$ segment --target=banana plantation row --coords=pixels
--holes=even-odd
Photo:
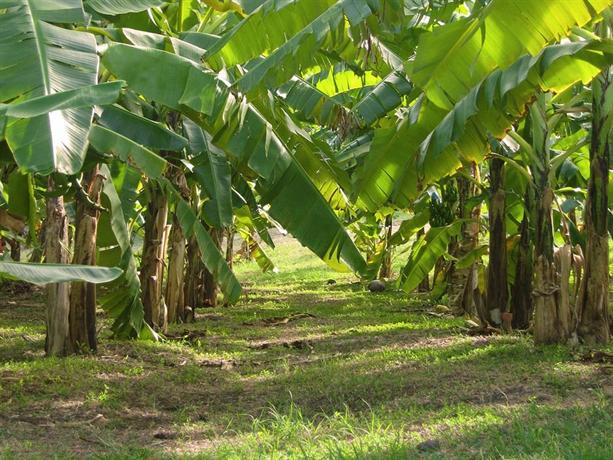
[[[172,322],[187,321],[197,306],[216,305],[219,287],[226,305],[238,301],[242,290],[232,270],[235,237],[242,238],[241,255],[255,259],[263,271],[275,268],[264,247],[275,247],[269,229],[283,228],[336,270],[351,270],[365,280],[391,277],[392,254],[409,254],[396,283],[408,293],[427,289],[433,299],[445,299],[456,314],[477,317],[484,328],[533,330],[536,343],[607,343],[610,337],[609,272],[611,138],[613,133],[612,36],[613,13],[610,0],[284,0],[136,0],[0,0],[0,230],[6,255],[0,263],[0,276],[47,286],[47,354],[60,355],[96,350],[96,309],[99,304],[113,321],[112,332],[119,338],[156,338]]]

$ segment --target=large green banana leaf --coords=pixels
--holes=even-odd
[[[123,161],[133,163],[140,169],[150,178],[159,178],[163,173],[167,164],[165,160],[157,154],[131,139],[112,130],[99,125],[93,125],[90,132],[89,139],[92,146],[101,153],[112,153]]]
[[[215,46],[208,50],[206,60],[217,68],[242,64],[267,52],[271,52],[283,45],[289,38],[296,35],[327,10],[337,3],[336,0],[291,0],[282,2],[276,1],[267,1],[261,8],[249,15],[220,40]]]
[[[357,105],[351,111],[356,114],[365,125],[370,125],[379,119],[385,116],[388,112],[401,104],[403,96],[407,95],[413,90],[413,86],[404,73],[399,71],[393,71],[380,83],[371,91],[363,97]]]
[[[613,60],[613,41],[591,43],[585,42],[557,45],[546,48],[537,57],[523,56],[506,70],[494,72],[480,84],[476,85],[465,97],[460,100],[438,125],[421,148],[418,165],[428,183],[440,178],[461,166],[461,159],[469,161],[480,161],[487,149],[488,136],[502,138],[515,119],[522,115],[525,105],[535,91],[542,90],[560,92],[578,81],[588,83],[605,67]]]
[[[194,156],[191,160],[193,164],[192,172],[194,177],[206,193],[208,199],[203,206],[204,217],[209,225],[219,229],[230,226],[232,222],[232,206],[231,167],[222,151],[212,145],[202,128],[189,119],[184,119],[183,124],[189,143],[189,150]]]
[[[472,88],[496,69],[509,66],[527,52],[535,54],[546,44],[568,33],[572,26],[584,24],[605,8],[610,2],[601,0],[547,0],[542,2],[494,0],[476,19],[468,19],[437,28],[421,40],[414,65],[409,67],[409,74],[414,84],[424,89],[427,99],[412,109],[414,119],[410,120],[411,114],[395,129],[384,128],[377,130],[370,153],[357,176],[357,189],[358,203],[368,209],[375,209],[392,197],[402,207],[415,198],[417,153],[415,146],[421,145],[455,105],[459,101],[470,92]],[[558,15],[547,15],[548,11],[560,13],[575,5],[577,9],[558,21]],[[504,37],[508,37],[513,46],[508,49],[501,45],[500,30],[505,30]],[[564,69],[556,69],[559,74],[573,72],[569,65]],[[518,42],[514,36],[529,37],[524,45]],[[513,23],[514,29],[510,31],[508,25]],[[514,85],[509,80],[506,85]]]
[[[357,272],[361,272],[364,267],[364,261],[339,219],[270,124],[253,106],[233,95],[226,84],[188,60],[164,51],[138,48],[126,45],[119,44],[109,47],[104,56],[104,65],[120,78],[126,79],[131,88],[148,98],[180,111],[191,118],[213,136],[213,142],[241,164],[247,166],[261,178],[261,186],[266,192],[263,199],[271,205],[270,214],[305,245],[329,263],[338,267],[341,259]],[[160,68],[169,69],[163,73],[158,72]]]
[[[295,110],[298,117],[304,121],[309,122],[316,122],[323,126],[332,126],[339,116],[339,112],[346,111],[345,107],[333,98],[322,92],[299,77],[293,77],[290,81],[279,88],[277,93],[291,108]]]
[[[96,53],[96,42],[93,35],[59,27],[50,23],[84,23],[84,14],[81,0],[0,0],[0,63],[0,102],[20,103],[27,100],[96,84],[98,73],[98,57]],[[56,171],[67,174],[75,174],[82,166],[87,146],[87,137],[93,114],[93,107],[80,107],[53,111],[33,118],[8,118],[5,129],[5,138],[19,166],[32,172],[46,174]]]
[[[106,106],[98,122],[103,126],[148,148],[156,150],[180,151],[187,146],[188,140],[159,123],[140,116],[119,106]]]
[[[266,121],[271,123],[273,130],[283,141],[287,150],[292,153],[293,157],[301,166],[317,189],[331,207],[336,210],[346,210],[349,205],[346,193],[351,187],[350,179],[347,173],[338,166],[328,145],[322,142],[315,142],[308,132],[295,123],[290,114],[277,106],[273,106],[260,98],[253,98],[251,102],[252,107],[259,112]]]
[[[164,4],[165,0],[84,0],[85,7],[105,15],[116,15],[144,11],[153,7],[158,7]]]
[[[345,31],[345,17],[350,25],[356,26],[365,21],[373,12],[371,4],[378,7],[379,2],[370,2],[366,0],[342,0],[338,1],[322,0],[296,0],[285,3],[285,8],[273,10],[272,14],[264,14],[265,7],[245,19],[237,28],[236,36],[229,34],[225,45],[220,41],[220,53],[227,50],[222,59],[214,48],[204,58],[218,67],[220,61],[228,64],[244,62],[267,51],[271,52],[266,57],[256,62],[235,84],[240,91],[247,93],[264,84],[276,86],[287,81],[302,68],[310,66],[319,58],[324,58],[323,54],[319,53],[320,49],[334,50],[341,54],[348,49],[355,50]],[[278,2],[270,2],[266,6],[276,6]],[[280,19],[281,14],[288,14],[287,18]]]
[[[11,279],[23,281],[38,285],[76,281],[82,281],[95,284],[108,283],[118,278],[122,273],[121,269],[114,267],[110,268],[82,265],[56,264],[42,264],[10,262],[0,261],[0,276]]]
[[[536,90],[561,91],[579,81],[589,82],[611,58],[610,42],[583,43],[551,46],[545,49],[536,57],[522,56],[509,68],[497,71],[476,86],[449,111],[440,108],[426,98],[411,109],[415,115],[411,121],[411,114],[396,128],[385,128],[376,130],[370,152],[357,177],[358,204],[368,209],[375,209],[391,197],[399,206],[407,206],[417,195],[418,172],[428,184],[459,168],[462,158],[469,160],[480,160],[485,153],[488,133],[500,139],[522,111]]]
[[[223,228],[232,225],[231,173],[231,168],[225,156],[213,153],[210,149],[206,149],[203,153],[194,159],[194,165],[193,172],[199,183],[203,186],[207,193],[208,198],[203,207],[204,217],[208,224],[217,228]]]
[[[358,206],[368,210],[375,211],[389,200],[398,184],[405,179],[405,173],[410,185],[417,181],[417,169],[410,164],[411,160],[416,154],[415,150],[427,137],[431,131],[444,116],[444,111],[438,109],[424,97],[420,97],[411,108],[408,114],[397,127],[387,127],[376,129],[369,151],[362,166],[356,171],[355,190]]]
[[[31,118],[40,116],[55,111],[88,107],[95,105],[106,105],[112,103],[118,99],[123,82],[118,81],[96,85],[85,86],[72,90],[55,93],[26,100],[22,102],[7,104],[0,103],[0,116],[6,116],[16,118]]]
[[[568,35],[572,27],[583,25],[612,4],[608,0],[494,0],[475,17],[457,21],[434,29],[432,33],[422,35],[411,74],[412,81],[423,89],[428,98],[441,107],[449,110],[478,83],[494,69],[508,67],[522,55],[527,53],[533,56],[539,53],[543,47]]]

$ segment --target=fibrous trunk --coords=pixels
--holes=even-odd
[[[166,304],[168,311],[168,322],[182,322],[184,319],[184,275],[186,248],[186,244],[183,232],[176,216],[174,216],[172,229],[170,234],[169,243],[169,256],[167,280],[166,295]]]
[[[535,241],[535,262],[533,292],[534,313],[534,339],[536,344],[565,343],[571,337],[572,316],[569,292],[569,257],[569,246],[560,249],[554,259],[554,250],[552,205],[554,200],[554,193],[550,180],[551,173],[550,130],[547,113],[547,104],[551,95],[539,94],[535,102],[530,108],[530,125],[533,151],[539,160],[531,164],[536,198]]]
[[[234,251],[234,240],[236,233],[234,228],[227,228],[226,255],[226,261],[231,271],[233,267]]]
[[[206,267],[203,271],[202,286],[202,305],[208,307],[217,307],[217,291],[218,293],[217,281],[214,276]],[[209,232],[213,241],[219,249],[221,245],[221,230],[210,228]]]
[[[142,264],[140,274],[143,304],[145,309],[145,320],[156,330],[163,332],[167,329],[167,314],[162,294],[162,287],[164,268],[164,260],[166,244],[169,229],[167,225],[168,201],[161,188],[156,183],[149,183],[149,200],[145,217],[145,236],[143,246]]]
[[[512,322],[513,329],[528,329],[533,310],[532,297],[533,262],[532,247],[530,240],[530,230],[529,226],[531,211],[531,201],[530,189],[525,194],[525,213],[520,228],[520,239],[518,249],[517,263],[515,269],[515,279],[511,290]]]
[[[499,159],[493,159],[490,164],[490,174],[491,196],[489,207],[489,229],[490,233],[489,246],[490,255],[487,278],[487,292],[486,296],[487,308],[484,313],[486,321],[496,326],[500,325],[502,321],[502,313],[506,312],[508,308],[507,263],[506,230],[506,218],[505,213],[506,197],[504,187],[504,162]]]
[[[45,348],[47,356],[64,356],[68,354],[70,341],[69,326],[69,316],[70,306],[69,301],[70,283],[55,283],[47,285],[47,330]],[[63,264],[69,264],[68,239],[68,218],[65,210],[63,196],[48,198],[46,207],[47,217],[46,221],[45,254],[46,263]],[[53,181],[50,177],[48,188],[49,192],[55,190]]]
[[[570,337],[572,316],[570,306],[568,292],[568,275],[565,269],[558,272],[554,262],[552,216],[553,191],[549,186],[539,189],[540,197],[537,204],[535,263],[533,293],[535,314],[534,331],[535,344],[564,343]],[[566,276],[566,282],[561,283],[562,276]],[[562,289],[566,289],[565,296]]]
[[[609,342],[611,334],[609,304],[609,269],[608,200],[609,160],[612,148],[611,139],[613,129],[609,126],[612,115],[610,111],[610,101],[613,96],[613,84],[610,67],[593,82],[592,125],[590,156],[590,177],[588,185],[588,195],[585,216],[587,239],[585,255],[585,272],[578,298],[579,325],[577,334],[588,344],[598,343],[605,344]]]
[[[188,241],[187,248],[187,264],[184,288],[184,298],[185,312],[184,321],[188,322],[194,319],[194,312],[200,301],[199,298],[201,273],[203,269],[203,264],[200,255],[200,253],[197,242],[193,235]]]
[[[430,291],[430,283],[429,276],[425,276],[418,286],[418,292],[425,293]],[[425,230],[423,228],[418,231],[416,235],[416,239],[419,240],[425,234]]]
[[[386,217],[384,229],[385,233],[384,240],[385,248],[379,275],[379,279],[386,279],[392,277],[392,248],[389,243],[391,238],[393,227],[393,220],[391,215]]]
[[[466,267],[458,268],[454,263],[450,270],[448,286],[449,305],[455,315],[475,315],[477,310],[476,306],[480,303],[478,287],[478,270],[477,263],[475,262]],[[470,221],[463,224],[461,235],[455,246],[455,251],[452,255],[459,260],[477,248],[479,235],[479,221],[481,209],[480,204],[471,209],[467,209],[468,200],[476,194],[476,188],[473,182],[466,177],[460,175],[457,180],[459,204],[457,214],[458,219],[470,219]],[[479,179],[479,171],[477,165],[473,163],[467,170],[473,178]]]
[[[86,176],[84,182],[84,192],[88,195],[77,197],[76,212],[76,225],[73,263],[83,265],[96,265],[96,243],[99,211],[96,207],[99,203],[103,180],[96,165]],[[93,283],[73,282],[71,287],[69,320],[70,326],[70,342],[71,352],[90,351],[96,351],[97,347],[96,330],[96,287]]]
[[[8,243],[10,247],[10,256],[13,261],[18,262],[21,260],[21,246],[20,242],[16,239],[8,239]]]

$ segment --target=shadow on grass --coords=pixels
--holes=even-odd
[[[172,328],[182,330],[207,330],[197,341],[152,343],[102,341],[98,356],[40,360],[41,306],[21,310],[16,321],[10,310],[0,308],[0,317],[6,341],[0,344],[0,359],[11,360],[0,366],[0,438],[29,443],[42,457],[58,448],[77,456],[106,451],[114,458],[150,458],[164,448],[167,453],[188,444],[211,453],[209,458],[268,456],[274,453],[304,458],[309,451],[326,458],[406,458],[418,455],[436,457],[523,456],[534,445],[536,456],[562,456],[566,452],[600,456],[602,427],[611,425],[595,395],[610,376],[599,375],[596,366],[575,364],[566,349],[553,347],[537,349],[524,337],[466,337],[457,334],[461,320],[433,318],[404,308],[415,303],[398,293],[368,294],[360,286],[342,281],[328,288],[322,280],[324,273],[300,283],[294,280],[309,276],[310,268],[261,287],[255,285],[247,301],[234,308],[200,311],[211,315],[204,322]],[[276,327],[244,324],[248,321],[308,310],[316,316]],[[417,443],[429,437],[440,438],[441,446],[428,454],[414,450]],[[594,431],[595,450],[589,452],[589,435],[571,431],[578,426]],[[153,434],[159,431],[179,433],[176,439],[154,441]],[[38,334],[33,341],[22,340],[20,325]],[[289,340],[303,340],[309,343],[299,350],[282,345]],[[272,341],[270,348],[257,350],[250,347],[254,342]],[[140,450],[134,446],[148,446],[155,441],[161,446]],[[598,416],[608,425],[593,424],[591,418]],[[557,443],[566,449],[557,454],[551,446]],[[291,291],[294,282],[301,287],[299,292]],[[588,385],[595,389],[590,395],[584,392]],[[105,421],[92,423],[100,413]],[[581,402],[581,408],[563,407]],[[582,444],[569,451],[574,440]]]

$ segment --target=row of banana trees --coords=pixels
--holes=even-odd
[[[237,302],[242,290],[232,270],[235,234],[243,238],[243,251],[266,271],[275,268],[265,249],[275,246],[268,229],[276,227],[286,230],[336,270],[351,271],[364,278],[391,277],[391,253],[409,252],[397,283],[405,290],[430,289],[433,297],[447,296],[456,313],[477,316],[485,327],[526,329],[531,323],[538,343],[581,341],[606,343],[609,339],[608,256],[610,211],[608,206],[613,100],[610,0],[485,1],[371,0],[174,0],[0,0],[0,228],[13,260],[0,261],[0,276],[47,285],[47,354],[61,355],[96,350],[96,309],[99,304],[113,320],[112,331],[119,338],[155,338],[173,322],[186,321],[195,307],[216,304],[219,288],[226,304]]]

